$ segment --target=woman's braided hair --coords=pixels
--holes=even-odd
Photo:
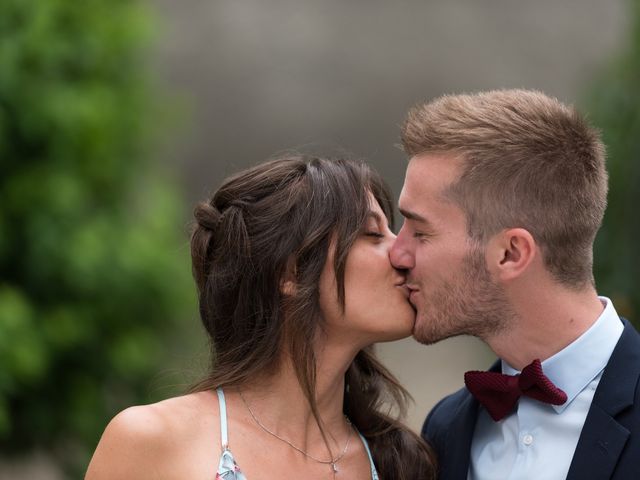
[[[198,291],[201,318],[212,344],[212,364],[209,376],[193,389],[199,390],[242,385],[256,378],[268,376],[279,368],[283,353],[289,355],[316,419],[321,427],[315,399],[316,359],[311,340],[323,323],[319,302],[319,282],[332,240],[335,246],[334,265],[339,300],[344,307],[344,269],[349,250],[364,226],[369,208],[369,191],[373,194],[389,220],[393,223],[393,209],[390,193],[382,179],[363,162],[344,159],[328,159],[294,154],[257,165],[228,178],[210,199],[197,205],[194,212],[195,222],[191,240],[193,271]],[[375,357],[371,346],[359,352],[346,373],[344,411],[368,441],[381,478],[391,480],[435,479],[435,461],[430,447],[397,419],[385,412],[396,411],[404,414],[409,394]],[[296,289],[293,295],[282,295],[281,283],[286,273],[295,272]]]

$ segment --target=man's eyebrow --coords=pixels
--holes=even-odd
[[[399,208],[399,210],[403,217],[406,219],[412,220],[425,223],[430,223],[426,218],[414,212],[405,210],[401,208]]]

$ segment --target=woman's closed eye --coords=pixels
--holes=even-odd
[[[364,234],[366,236],[377,238],[384,238],[385,235],[382,233],[378,231],[365,231]]]

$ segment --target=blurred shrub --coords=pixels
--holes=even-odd
[[[626,316],[640,328],[640,289],[637,285],[640,277],[640,170],[640,0],[630,0],[631,28],[625,49],[609,68],[598,78],[587,103],[593,122],[602,129],[608,153],[608,168],[610,176],[609,202],[603,226],[596,243],[595,262],[595,272],[599,291],[612,297],[620,314]]]
[[[0,4],[0,452],[42,448],[74,449],[82,459],[94,446],[107,421],[117,408],[149,399],[149,380],[166,358],[167,345],[192,301],[186,243],[178,217],[184,213],[176,190],[144,159],[152,132],[148,126],[157,122],[157,103],[142,59],[150,32],[148,14],[136,0],[3,0]]]

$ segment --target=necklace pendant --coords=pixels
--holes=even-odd
[[[337,473],[338,471],[337,465],[335,463],[331,463],[331,468],[332,466],[333,473]]]

